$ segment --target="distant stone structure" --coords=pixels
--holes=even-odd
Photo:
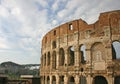
[[[41,66],[40,70],[41,84],[120,84],[120,59],[119,61],[120,54],[115,50],[117,50],[114,45],[114,44],[120,46],[120,10],[114,10],[116,11],[104,12],[106,13],[101,13],[99,17],[99,20],[97,21],[93,24],[88,24],[84,21],[80,19],[65,23],[55,28],[49,32],[43,37],[42,43],[42,47],[41,54],[42,52],[41,61]],[[120,48],[118,51],[120,52]]]

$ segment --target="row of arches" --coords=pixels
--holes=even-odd
[[[66,57],[65,59],[66,56],[67,56],[67,61],[68,59],[67,64],[68,66],[74,66],[75,62],[75,54],[76,52],[74,46],[70,46],[69,48],[68,46],[67,53],[66,55],[66,52],[67,51],[62,48],[59,49],[59,59],[57,60],[57,57],[58,55],[56,51],[53,51],[52,54],[50,52],[46,53],[42,56],[42,61],[41,61],[43,66],[48,66],[52,65],[52,68],[56,68],[56,61],[60,61],[59,62],[59,66],[63,66],[66,65],[65,62]],[[96,61],[102,61],[106,59],[105,52],[106,49],[105,48],[103,44],[99,42],[94,44],[93,44],[90,50],[91,52],[92,59],[89,60]],[[119,59],[120,57],[120,43],[117,41],[116,41],[112,43],[112,59]],[[87,59],[86,54],[86,45],[81,45],[79,48],[79,53],[80,63],[85,64]]]
[[[65,82],[67,82],[67,84],[76,84],[76,81],[78,84],[87,84],[87,81],[85,76],[81,76],[79,77],[79,81],[78,80],[77,81],[75,80],[75,77],[74,76],[71,76],[66,79],[69,79],[67,81],[65,80],[65,76],[59,76],[59,78],[57,79],[55,76],[52,76],[52,78],[50,78],[50,76],[43,76],[41,77],[41,84],[51,84],[52,83],[52,84],[64,84]],[[107,81],[107,79],[104,76],[96,76],[93,78],[93,81],[90,81],[93,82],[91,84],[108,84],[109,83],[109,81]],[[120,76],[116,76],[116,77],[114,77],[114,84],[120,84]],[[50,83],[50,82],[52,82]],[[59,80],[58,79],[59,79]],[[58,81],[57,81],[58,80]]]
[[[67,81],[65,80],[65,76],[59,76],[58,80],[59,79],[57,82],[57,78],[54,76],[52,76],[51,81],[52,84],[58,84],[56,83],[60,84],[64,84],[66,81],[68,84],[75,84],[75,77],[71,76],[67,78],[69,79]],[[50,77],[48,76],[45,77],[44,75],[42,78],[41,76],[41,80],[42,84],[46,83],[44,84],[50,84]],[[87,84],[86,81],[86,77],[84,76],[80,76],[79,79],[79,83],[82,84]]]

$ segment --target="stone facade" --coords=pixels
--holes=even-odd
[[[41,84],[120,84],[120,61],[117,57],[117,54],[115,49],[113,46],[114,41],[115,42],[119,44],[116,45],[120,45],[120,10],[115,10],[117,11],[113,11],[102,13],[100,14],[99,18],[98,22],[97,20],[94,24],[88,24],[84,21],[80,19],[79,20],[75,20],[61,25],[55,28],[49,32],[43,37],[42,43],[42,47],[41,54],[42,52],[41,61],[41,66],[40,70]]]

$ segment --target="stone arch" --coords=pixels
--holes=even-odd
[[[81,46],[80,44],[79,51],[80,59],[80,63],[85,64],[86,60],[86,47],[83,43]]]
[[[46,52],[44,55],[44,66],[46,66]]]
[[[116,76],[114,79],[114,84],[120,84],[120,76]]]
[[[49,67],[50,63],[50,52],[48,52],[47,57],[47,64]]]
[[[47,76],[47,84],[50,84],[50,78],[51,77]]]
[[[60,76],[60,84],[64,84],[64,76]]]
[[[104,46],[101,42],[97,42],[93,44],[91,48],[92,58],[93,61],[98,61],[96,62],[101,61],[105,61],[106,57],[105,54],[105,50]]]
[[[75,80],[73,76],[70,76],[69,79],[68,84],[75,84]]]
[[[86,77],[84,76],[80,76],[80,78],[79,83],[82,84],[86,84]]]
[[[73,66],[75,62],[74,59],[75,61],[74,49],[73,45],[72,47],[71,45],[68,49],[68,64],[69,66]]]
[[[56,84],[56,77],[54,76],[52,76],[52,84]]]
[[[93,83],[94,84],[108,84],[108,83],[105,77],[101,76],[96,76],[95,78],[94,76]]]
[[[52,68],[55,69],[56,69],[56,51],[53,51],[52,56]]]
[[[52,47],[53,49],[56,48],[56,41],[53,41],[52,43]]]
[[[42,54],[41,61],[41,67],[45,66],[44,65],[43,60],[43,56]]]
[[[120,42],[118,41],[113,41],[112,44],[112,57],[113,61],[115,59],[120,59]]]
[[[59,50],[59,65],[62,66],[64,65],[65,61],[65,55],[64,50],[65,49],[61,48]]]

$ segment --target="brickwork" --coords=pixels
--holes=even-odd
[[[100,84],[96,82],[102,81],[99,83],[102,84],[117,84],[120,80],[120,69],[117,67],[120,67],[120,60],[116,58],[116,53],[112,46],[113,45],[112,43],[116,41],[120,44],[120,10],[115,10],[117,11],[113,11],[102,13],[100,14],[99,18],[98,22],[97,20],[94,24],[88,24],[84,21],[80,19],[79,20],[75,20],[61,25],[48,32],[43,38],[42,43],[42,49],[41,66],[40,70],[41,82],[43,84]]]

